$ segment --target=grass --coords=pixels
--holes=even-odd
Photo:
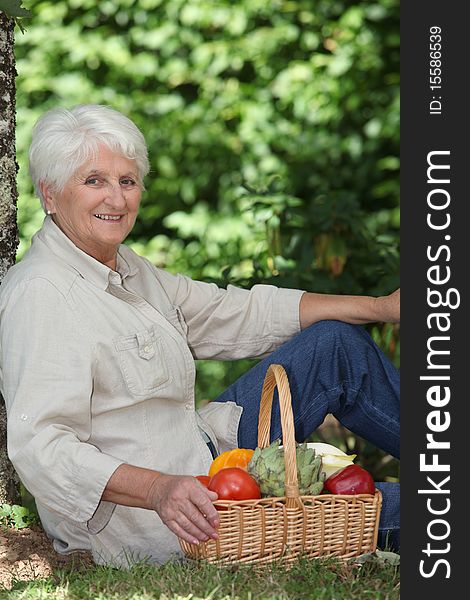
[[[0,598],[11,600],[307,600],[399,600],[399,572],[398,567],[376,561],[364,563],[360,566],[330,558],[313,560],[301,559],[288,570],[280,564],[256,568],[249,565],[218,567],[207,564],[168,563],[162,566],[137,565],[129,571],[122,571],[106,567],[98,567],[76,572],[57,571],[47,579],[27,582],[16,581],[10,591],[0,591]]]

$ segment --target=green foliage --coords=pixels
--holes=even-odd
[[[0,0],[0,11],[4,12],[8,17],[20,18],[23,17],[30,17],[30,12],[20,5],[22,5],[22,0]]]
[[[43,217],[28,180],[26,155],[33,121],[49,107],[91,102],[109,104],[130,116],[144,131],[149,147],[151,166],[139,219],[128,243],[159,266],[223,285],[230,282],[248,286],[260,282],[330,293],[382,295],[399,286],[399,0],[322,0],[103,0],[31,0],[28,4],[33,16],[28,33],[17,38],[18,131],[20,258],[34,233]],[[216,396],[236,373],[230,364],[216,367],[208,363],[199,367],[198,399]],[[397,330],[377,325],[372,331],[376,340],[398,363],[399,343]]]
[[[22,7],[22,0],[0,0],[0,12],[3,12],[8,18],[12,18],[19,27],[24,34],[25,31],[23,24],[23,19],[31,17],[30,11]]]
[[[27,507],[14,504],[12,505],[4,503],[0,505],[0,525],[12,527],[19,529],[25,528],[38,521],[37,513],[30,510]]]

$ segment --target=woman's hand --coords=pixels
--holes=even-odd
[[[175,534],[190,543],[198,543],[212,538],[217,539],[216,530],[219,524],[218,514],[212,502],[218,499],[217,494],[204,487],[195,477],[187,476],[168,475],[157,471],[126,464],[121,464],[112,475],[107,484],[102,496],[103,500],[127,506],[143,508],[156,511],[165,525]]]
[[[218,539],[216,530],[219,524],[219,519],[217,511],[212,503],[218,498],[217,493],[207,490],[195,477],[160,474],[154,481],[148,493],[148,506],[154,509],[159,515],[162,521],[176,535],[190,543],[197,543],[208,540],[209,538]]]

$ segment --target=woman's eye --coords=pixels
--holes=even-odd
[[[89,185],[97,185],[99,181],[98,178],[94,177],[91,177],[86,179],[86,184]]]
[[[125,178],[121,179],[121,185],[127,186],[131,186],[135,185],[136,181],[131,178]]]

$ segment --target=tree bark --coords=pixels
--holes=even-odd
[[[0,283],[9,267],[14,264],[18,245],[18,235],[16,214],[17,196],[16,178],[18,167],[16,160],[15,129],[16,123],[15,82],[16,72],[14,50],[14,21],[0,11]],[[19,499],[19,492],[18,479],[12,465],[8,459],[6,447],[6,413],[3,399],[0,395],[0,503],[17,503]]]

